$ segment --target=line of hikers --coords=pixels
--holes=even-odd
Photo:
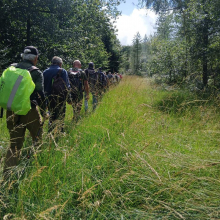
[[[9,174],[10,168],[18,165],[20,152],[24,142],[26,129],[28,129],[32,138],[34,147],[39,147],[41,143],[43,130],[43,125],[45,120],[49,118],[48,131],[53,132],[58,129],[60,132],[64,132],[64,121],[66,109],[66,103],[70,104],[73,108],[73,118],[74,122],[78,121],[80,117],[80,113],[84,98],[85,111],[88,112],[88,106],[89,94],[92,93],[92,98],[93,110],[95,110],[99,100],[104,92],[108,89],[110,84],[115,84],[119,82],[122,77],[120,74],[103,73],[101,68],[95,71],[93,62],[89,63],[88,67],[84,72],[81,68],[81,63],[78,59],[73,62],[73,67],[66,71],[62,66],[63,62],[61,58],[56,56],[52,58],[52,62],[50,67],[42,72],[36,66],[38,59],[39,53],[36,47],[30,46],[26,46],[22,55],[22,61],[16,64],[12,64],[9,68],[4,71],[0,80],[0,106],[7,109],[6,114],[7,127],[10,135],[10,147],[7,151],[3,171],[4,176]],[[11,82],[7,84],[7,78]],[[11,76],[15,77],[10,79]]]

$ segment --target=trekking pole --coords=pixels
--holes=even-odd
[[[1,118],[3,118],[3,108],[1,107],[0,119]]]

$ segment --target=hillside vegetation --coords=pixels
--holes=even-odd
[[[26,138],[22,160],[19,166],[13,170],[14,174],[8,182],[0,188],[1,193],[0,202],[1,210],[0,217],[6,216],[5,219],[88,219],[200,219],[220,219],[220,158],[219,137],[220,121],[219,103],[217,99],[197,96],[188,92],[172,88],[166,90],[151,83],[150,79],[131,76],[126,76],[116,87],[112,87],[104,96],[96,111],[86,115],[82,112],[82,118],[76,125],[71,123],[72,113],[70,106],[68,106],[65,122],[66,134],[53,136],[47,133],[45,124],[43,144],[40,149],[36,150],[31,159],[26,159],[25,152],[31,145],[30,137]],[[8,144],[8,134],[4,118],[0,123],[1,140],[0,145],[5,149]],[[1,155],[5,152],[1,148]]]

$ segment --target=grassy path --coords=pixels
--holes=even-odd
[[[71,123],[72,114],[69,105],[67,110],[66,123],[66,134],[55,138],[45,133],[41,152],[37,152],[32,159],[28,161],[24,159],[15,172],[16,174],[26,166],[25,173],[14,184],[11,190],[9,184],[4,189],[3,198],[0,202],[2,216],[6,214],[11,215],[12,219],[130,219],[220,219],[220,213],[220,144],[219,120],[220,116],[218,102],[211,101],[194,97],[186,92],[176,90],[168,91],[151,85],[149,80],[130,76],[124,78],[122,82],[105,94],[96,111],[86,116],[82,112],[83,119],[76,125]],[[3,120],[0,128],[2,132],[2,145],[6,145],[8,136]],[[31,145],[27,140],[24,148]]]

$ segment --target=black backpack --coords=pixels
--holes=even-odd
[[[66,84],[61,76],[61,74],[63,70],[64,69],[60,68],[57,74],[53,77],[52,84],[52,93],[50,94],[57,96],[61,96],[66,97],[67,93],[67,89]]]
[[[89,84],[93,89],[97,84],[98,82],[98,75],[97,71],[96,73],[94,69],[87,69],[86,72],[88,78]]]
[[[98,72],[98,76],[99,84],[101,87],[105,87],[107,84],[106,78],[103,72],[99,71],[101,72]]]
[[[69,79],[71,87],[71,92],[76,94],[76,93],[84,91],[83,90],[83,85],[82,81],[81,72],[79,70],[76,72],[72,71],[68,72]]]

